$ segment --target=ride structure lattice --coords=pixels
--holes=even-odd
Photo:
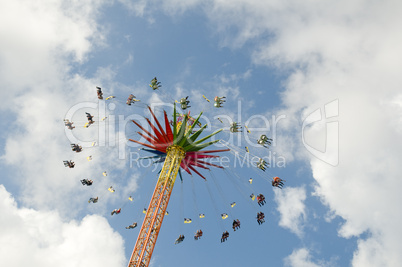
[[[210,170],[207,166],[222,168],[224,167],[205,161],[205,159],[219,157],[210,153],[229,151],[229,149],[202,151],[201,150],[219,141],[217,140],[203,143],[203,142],[221,131],[221,129],[198,140],[197,139],[207,125],[202,126],[198,131],[193,132],[194,128],[198,123],[201,113],[196,120],[189,123],[189,114],[185,115],[182,122],[178,126],[176,122],[176,109],[174,105],[173,120],[173,130],[171,127],[165,110],[164,115],[165,130],[162,126],[150,108],[148,108],[156,124],[156,126],[148,119],[146,119],[153,133],[149,132],[136,122],[132,121],[145,133],[137,133],[151,144],[147,144],[131,139],[129,140],[147,147],[147,151],[156,154],[153,158],[159,158],[159,160],[164,160],[164,163],[139,234],[128,266],[131,267],[146,267],[149,265],[151,258],[169,201],[176,178],[181,168],[191,175],[193,171],[204,179],[206,179],[193,167],[197,167]]]

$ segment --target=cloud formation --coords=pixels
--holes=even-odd
[[[20,207],[18,207],[15,201],[2,185],[0,185],[0,207],[2,214],[0,221],[0,242],[3,248],[0,252],[0,256],[2,260],[2,265],[13,267],[28,265],[31,266],[54,266],[56,263],[61,266],[121,266],[125,264],[126,260],[124,255],[123,240],[121,236],[112,229],[105,218],[95,215],[89,215],[85,217],[80,221],[63,221],[57,211],[41,211]]]
[[[0,86],[3,97],[3,116],[14,118],[10,123],[5,142],[5,150],[2,158],[6,164],[17,167],[17,177],[5,177],[11,180],[21,189],[21,200],[30,207],[43,208],[58,208],[67,213],[75,214],[81,209],[77,202],[82,201],[82,196],[76,196],[80,191],[73,192],[83,175],[95,176],[93,172],[89,172],[78,166],[69,172],[63,169],[62,160],[84,158],[89,155],[76,155],[69,151],[69,143],[64,133],[63,119],[67,110],[83,99],[96,101],[95,86],[108,83],[113,77],[110,70],[107,75],[101,71],[94,74],[94,78],[87,78],[77,74],[73,75],[71,71],[75,63],[83,63],[94,48],[103,46],[106,32],[96,21],[101,8],[107,5],[109,1],[94,0],[83,3],[76,1],[43,1],[39,4],[31,1],[18,0],[0,3],[0,10],[6,11],[0,17]],[[95,128],[91,128],[79,137],[83,140],[91,140],[96,134]],[[74,117],[78,121],[86,121],[84,110],[80,110],[82,116]],[[79,122],[73,134],[78,134],[77,129],[82,127]],[[85,111],[94,112],[94,110],[88,109]]]
[[[321,266],[322,267],[324,265],[319,265],[313,262],[311,258],[312,258],[309,251],[305,248],[299,248],[301,249],[294,250],[291,255],[285,258],[284,263],[285,261],[285,266],[294,267],[317,267]]]
[[[298,188],[286,187],[281,190],[274,190],[275,194],[275,201],[278,205],[277,209],[280,215],[279,225],[283,227],[288,229],[300,237],[302,237],[304,224],[307,218],[306,212],[306,208],[304,202],[306,198],[306,193],[304,188]]]

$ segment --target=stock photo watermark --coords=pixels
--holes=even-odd
[[[264,160],[271,168],[281,168],[286,167],[286,158],[275,151],[278,145],[278,139],[284,131],[280,129],[281,121],[288,119],[285,114],[266,116],[259,114],[252,115],[245,120],[242,117],[241,101],[238,101],[237,111],[235,119],[226,114],[210,116],[204,113],[199,121],[206,126],[204,132],[209,134],[219,129],[223,129],[223,133],[210,137],[210,141],[220,140],[214,145],[221,149],[231,149],[231,157],[223,155],[217,158],[209,159],[211,163],[215,162],[224,167],[229,166],[249,167],[257,164],[260,159]],[[130,167],[150,167],[158,158],[142,158],[138,150],[142,145],[129,141],[131,137],[142,143],[148,143],[148,140],[141,135],[136,133],[139,129],[134,127],[133,120],[137,122],[144,130],[151,131],[150,123],[141,114],[133,113],[128,115],[116,113],[116,104],[102,101],[98,103],[92,102],[81,102],[70,108],[64,118],[72,122],[77,118],[82,118],[84,111],[97,114],[96,124],[90,127],[96,128],[97,136],[90,139],[79,137],[71,129],[65,128],[65,134],[71,144],[79,144],[83,149],[95,146],[102,147],[116,147],[118,152],[118,158],[124,160],[128,158],[130,163]],[[307,115],[303,122],[300,130],[295,133],[286,132],[285,134],[299,136],[302,145],[315,157],[333,166],[337,166],[339,162],[339,122],[335,120],[339,115],[339,100],[334,100],[324,105],[323,109],[319,108]],[[325,127],[318,130],[325,133],[325,143],[323,149],[307,142],[306,133],[311,134],[314,125],[325,122]],[[158,118],[164,110],[172,109],[173,105],[168,103],[154,103],[149,106],[155,113]],[[264,148],[259,141],[263,135],[269,138],[269,146]],[[237,132],[233,133],[230,128],[232,124],[237,122],[240,126]],[[255,156],[251,149],[265,149],[257,153],[263,156]],[[149,121],[155,125],[153,116],[149,116]],[[127,128],[131,128],[134,132],[127,133]],[[169,118],[171,126],[173,118]],[[275,150],[267,149],[268,147]]]
[[[248,153],[243,154],[235,152],[233,157],[226,156],[226,155],[214,158],[211,158],[208,162],[225,168],[234,167],[241,167],[239,168],[248,167],[256,167],[261,159],[265,161],[270,168],[286,168],[286,161],[285,157],[279,155],[275,152],[269,151],[263,157],[253,156]],[[153,172],[160,169],[157,163],[163,163],[163,160],[156,160],[150,157],[145,157],[140,153],[136,151],[129,151],[129,168],[147,168],[152,167]]]
[[[324,105],[324,109],[319,108],[310,113],[304,120],[302,126],[301,132],[302,138],[302,142],[307,151],[311,153],[314,157],[330,165],[335,166],[339,165],[339,123],[336,119],[339,115],[339,101],[340,100],[336,99]],[[320,149],[311,145],[306,142],[305,135],[305,130],[317,123],[321,123],[323,129],[318,129],[325,132],[325,139],[323,149]]]

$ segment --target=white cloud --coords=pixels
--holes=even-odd
[[[159,11],[161,8],[165,12],[172,16],[181,15],[189,9],[201,6],[199,0],[189,0],[185,1],[179,0],[162,0],[164,1],[159,0],[153,1],[139,0],[135,1],[125,0],[118,0],[121,4],[125,6],[130,12],[136,16],[145,17],[149,23],[153,23],[158,19],[154,12],[155,10]]]
[[[285,266],[294,267],[310,267],[329,266],[327,265],[317,264],[312,261],[310,253],[306,248],[299,248],[301,249],[294,250],[291,255],[290,255],[284,259],[285,265]]]
[[[64,207],[63,212],[74,214],[83,208],[79,203],[86,197],[83,193],[88,189],[81,187],[76,187],[80,185],[79,179],[100,177],[103,170],[101,166],[105,161],[99,160],[100,156],[105,160],[106,155],[102,155],[103,148],[83,148],[83,152],[78,154],[71,151],[69,142],[64,131],[63,120],[66,112],[74,105],[73,101],[80,98],[87,99],[95,99],[95,85],[99,84],[100,80],[87,80],[77,75],[65,83],[57,83],[64,87],[65,91],[60,90],[56,92],[47,91],[42,87],[24,94],[16,103],[14,107],[17,117],[15,122],[18,130],[9,134],[6,142],[4,155],[2,156],[6,163],[10,165],[19,166],[19,172],[18,184],[22,190],[22,199],[24,203],[33,207]],[[97,109],[79,109],[73,118],[76,127],[72,132],[79,140],[90,142],[97,139],[101,131],[98,132],[99,119]],[[87,129],[83,127],[86,119],[84,110],[96,116],[96,124]],[[77,163],[75,169],[66,169],[61,161],[71,159]],[[85,160],[88,155],[93,155],[94,160],[90,163]],[[76,92],[76,96],[66,96],[72,92]],[[95,184],[99,183],[95,178]],[[29,99],[29,101],[22,100]]]
[[[91,196],[92,189],[80,187],[80,179],[91,178],[95,181],[94,185],[101,184],[99,179],[106,161],[113,162],[112,154],[99,156],[94,154],[102,154],[101,149],[95,148],[85,148],[81,154],[73,153],[69,147],[69,142],[64,131],[63,120],[68,110],[79,102],[88,101],[96,106],[97,102],[95,86],[105,86],[104,93],[108,95],[117,86],[113,83],[114,73],[110,68],[99,68],[91,79],[78,74],[74,75],[70,71],[73,64],[84,62],[89,53],[96,47],[104,45],[105,31],[96,20],[99,10],[110,2],[98,0],[88,1],[43,1],[39,4],[29,1],[0,2],[0,86],[3,97],[3,115],[15,117],[8,129],[2,158],[6,164],[17,167],[16,178],[4,173],[6,179],[14,180],[19,189],[20,200],[28,207],[53,209],[57,207],[63,216],[75,216],[85,207],[81,204]],[[82,141],[91,141],[98,138],[99,115],[96,109],[84,108],[75,113],[73,120],[76,126],[72,133]],[[85,110],[95,116],[96,124],[87,129],[82,128],[86,121]],[[61,161],[70,159],[79,162],[74,169],[65,169]],[[94,160],[89,163],[84,159],[90,155],[94,155]]]
[[[286,187],[281,190],[274,190],[275,194],[275,201],[278,205],[277,209],[280,214],[280,218],[279,225],[283,227],[288,229],[300,237],[302,236],[303,232],[304,223],[306,220],[306,208],[304,202],[306,198],[306,193],[304,188],[298,188]]]
[[[222,74],[218,76],[217,77],[221,83],[238,82],[236,81],[242,80],[246,80],[250,78],[252,74],[252,70],[250,68],[243,73],[237,74],[229,74],[231,75]]]
[[[145,0],[134,1],[126,0],[117,0],[122,4],[131,12],[137,16],[143,17],[147,6],[147,1]]]
[[[87,216],[80,221],[63,221],[57,211],[41,211],[18,207],[15,201],[2,185],[0,185],[0,207],[2,214],[0,221],[0,241],[2,248],[0,252],[0,256],[2,260],[2,265],[11,267],[28,265],[41,267],[54,266],[56,263],[61,266],[122,266],[126,262],[122,237],[110,227],[105,218],[95,215]]]
[[[124,62],[124,64],[128,64],[129,65],[133,63],[133,59],[134,59],[132,54],[130,52],[127,58]]]
[[[1,1],[0,6],[1,13],[0,20],[0,72],[1,89],[10,93],[4,97],[12,97],[17,92],[21,92],[39,84],[45,84],[50,80],[61,78],[60,74],[68,71],[69,67],[62,64],[69,58],[79,62],[83,61],[89,51],[93,48],[93,44],[100,45],[104,44],[104,35],[95,20],[100,7],[107,2],[98,0],[82,2],[78,1],[43,1],[39,3],[23,0]]]
[[[388,56],[389,51],[393,51],[394,57],[399,58],[402,54],[399,50],[401,37],[399,31],[395,31],[395,25],[401,25],[401,20],[396,18],[396,13],[387,5],[376,6],[367,5],[362,13],[355,10],[353,17],[336,9],[332,16],[310,17],[311,21],[302,28],[282,29],[282,36],[275,40],[271,47],[261,53],[268,59],[286,65],[303,64],[305,68],[297,71],[290,77],[286,92],[282,95],[289,112],[296,114],[300,111],[307,114],[335,99],[339,99],[339,150],[340,165],[335,168],[315,158],[310,159],[314,177],[318,183],[316,192],[332,211],[347,220],[338,233],[344,237],[358,236],[367,230],[373,235],[369,239],[360,241],[352,263],[356,266],[397,266],[402,258],[398,252],[401,248],[397,241],[401,235],[398,225],[402,220],[402,216],[396,212],[400,200],[398,189],[401,185],[399,164],[397,160],[402,145],[395,129],[400,127],[397,122],[389,123],[389,115],[401,117],[401,110],[390,103],[399,96],[401,79],[397,76],[394,69],[402,67]],[[322,123],[321,128],[314,127],[306,130],[312,139],[323,140],[323,135],[330,133]],[[343,15],[350,18],[349,25],[339,17]],[[387,39],[387,35],[394,36],[394,40]],[[379,177],[387,177],[378,184]],[[374,28],[373,23],[379,22]]]

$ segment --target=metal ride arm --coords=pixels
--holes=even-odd
[[[181,160],[184,158],[185,154],[184,150],[179,146],[174,145],[167,148],[167,155],[150,203],[132,254],[128,267],[148,267],[164,217],[172,191],[174,183],[180,167]]]

